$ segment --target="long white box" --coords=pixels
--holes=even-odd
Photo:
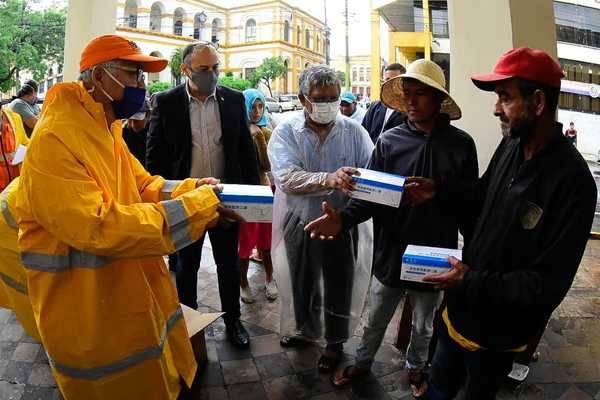
[[[352,198],[354,198],[394,207],[399,207],[404,187],[405,177],[382,172],[359,168],[360,175],[354,175],[353,179],[356,183],[355,189],[352,194]]]
[[[447,259],[450,255],[460,260],[462,259],[462,250],[412,245],[408,245],[402,258],[401,274],[400,278],[407,281],[422,282],[423,277],[430,274],[435,274],[447,272],[452,267]]]
[[[272,222],[273,202],[273,194],[269,186],[257,185],[249,185],[223,184],[223,191],[218,195],[223,206],[236,212],[244,218],[248,222]]]

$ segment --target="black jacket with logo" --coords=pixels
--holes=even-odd
[[[345,229],[373,217],[374,229],[374,249],[373,272],[379,281],[390,287],[413,286],[432,291],[432,284],[416,283],[409,283],[400,280],[402,257],[408,244],[450,248],[457,248],[458,240],[459,220],[466,219],[459,215],[459,209],[450,201],[440,198],[418,207],[409,207],[403,206],[396,208],[355,199],[339,212]],[[367,168],[404,176],[421,176],[436,179],[450,179],[475,180],[478,176],[478,165],[474,141],[467,133],[451,125],[446,117],[442,119],[431,135],[427,136],[407,122],[385,132],[379,137]]]
[[[513,349],[528,343],[532,336],[544,328],[552,312],[567,294],[576,273],[588,239],[596,205],[597,189],[586,162],[562,134],[562,127],[557,124],[550,143],[530,160],[525,161],[520,139],[504,139],[497,149],[484,175],[475,184],[442,183],[443,191],[463,201],[463,205],[477,215],[472,236],[465,244],[462,261],[470,267],[462,287],[447,293],[449,319],[455,329],[466,338],[486,348],[501,350]]]

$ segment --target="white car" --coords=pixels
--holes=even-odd
[[[266,105],[267,110],[270,112],[277,112],[281,113],[284,109],[282,104],[278,103],[280,102],[274,98],[270,97],[265,97]]]
[[[283,111],[291,111],[296,110],[296,104],[295,106],[292,96],[283,95],[278,97],[279,104],[280,104]]]

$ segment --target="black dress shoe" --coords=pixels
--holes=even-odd
[[[248,333],[242,324],[239,319],[226,323],[226,331],[227,337],[230,343],[239,348],[244,349],[249,347],[250,339]]]

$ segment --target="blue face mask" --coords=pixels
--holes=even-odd
[[[105,72],[120,86],[124,89],[122,100],[115,100],[105,91],[101,88],[102,92],[111,100],[114,113],[116,119],[127,119],[137,113],[142,107],[145,101],[146,95],[146,89],[142,88],[127,86],[124,85],[113,76],[109,71],[105,69]]]

